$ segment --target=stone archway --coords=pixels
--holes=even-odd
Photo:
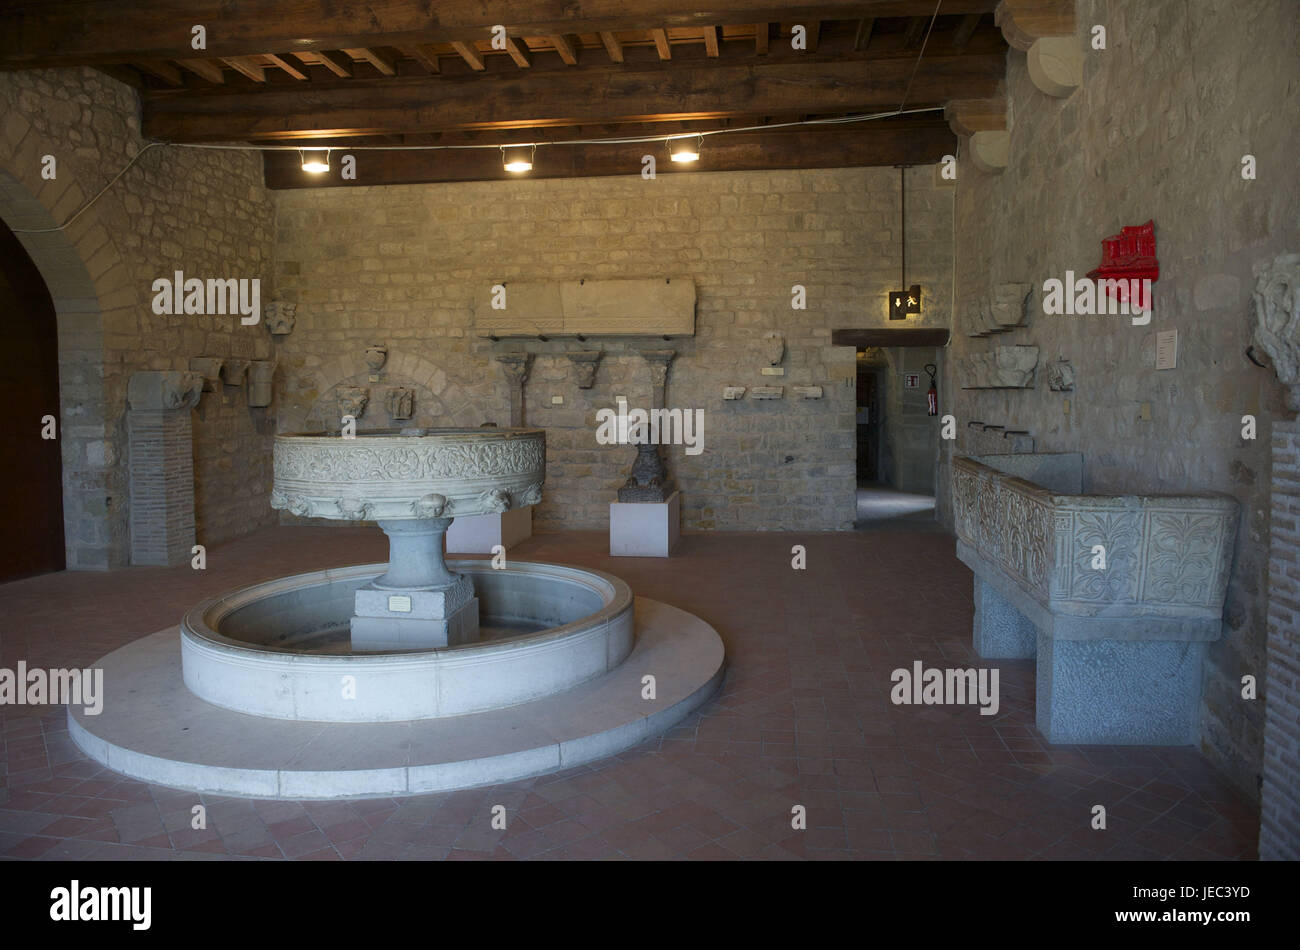
[[[339,387],[355,386],[371,390],[365,413],[358,419],[358,429],[380,428],[391,424],[383,403],[383,392],[396,385],[415,390],[415,414],[410,425],[476,427],[497,413],[488,412],[433,363],[415,354],[392,348],[380,372],[381,382],[371,383],[363,348],[355,349],[313,368],[301,370],[294,385],[287,386],[278,415],[278,432],[309,431],[337,427],[335,403]],[[502,418],[500,425],[509,424]]]
[[[8,115],[0,139],[0,218],[13,230],[38,269],[52,298],[57,320],[60,411],[59,435],[63,468],[63,504],[67,569],[102,570],[125,565],[128,545],[126,479],[117,462],[122,454],[115,413],[109,411],[105,387],[104,324],[131,318],[128,274],[95,206],[63,230],[54,230],[59,222],[67,220],[91,195],[78,184],[74,170],[65,162],[54,181],[41,179],[42,149],[35,134],[20,115]]]

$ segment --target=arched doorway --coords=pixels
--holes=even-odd
[[[0,514],[6,529],[0,533],[0,581],[64,569],[65,561],[61,450],[57,427],[61,425],[59,390],[57,317],[52,299],[36,265],[11,230],[0,221],[0,404],[6,408],[0,416],[0,438],[9,450],[0,471]]]

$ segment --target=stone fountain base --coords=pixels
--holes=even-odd
[[[707,700],[723,679],[723,644],[714,630],[698,617],[660,602],[638,597],[635,602],[636,642],[626,660],[608,672],[568,690],[523,703],[466,715],[418,720],[362,723],[272,719],[237,712],[200,700],[183,682],[180,636],[173,627],[129,644],[101,659],[106,693],[101,715],[88,717],[80,707],[69,707],[69,733],[82,752],[111,769],[143,781],[208,793],[280,799],[322,799],[414,795],[511,781],[587,763],[617,753],[663,733]],[[643,676],[655,675],[655,696],[646,699]]]

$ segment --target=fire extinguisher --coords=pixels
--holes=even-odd
[[[933,417],[938,415],[938,395],[936,381],[937,367],[933,364],[926,364],[924,368],[930,377],[930,385],[927,394],[927,399],[928,415]]]

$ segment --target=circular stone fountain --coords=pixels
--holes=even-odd
[[[231,794],[307,798],[410,794],[510,780],[608,756],[663,731],[707,699],[722,677],[723,649],[715,631],[697,617],[661,603],[636,597],[618,577],[578,567],[518,561],[444,560],[442,540],[453,517],[497,512],[541,501],[546,434],[540,429],[434,429],[371,432],[351,438],[318,434],[277,435],[271,504],[303,517],[377,522],[390,541],[390,561],[293,575],[230,591],[194,606],[175,627],[144,638],[102,658],[106,693],[100,716],[70,706],[69,731],[83,751],[117,771],[160,784]]]

